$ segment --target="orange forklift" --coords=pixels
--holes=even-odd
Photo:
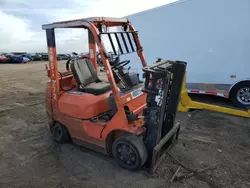
[[[127,19],[123,18],[94,17],[75,20],[66,21],[43,25],[42,29],[46,30],[48,50],[49,62],[46,68],[50,80],[47,84],[46,95],[46,109],[49,121],[49,126],[55,141],[61,143],[71,140],[80,145],[113,156],[122,167],[129,170],[135,170],[140,169],[144,165],[152,171],[156,169],[163,154],[171,146],[178,137],[180,127],[180,123],[175,123],[175,117],[177,109],[183,80],[186,68],[186,63],[181,61],[171,61],[159,59],[151,66],[147,66],[143,51],[138,35],[138,33]],[[71,59],[67,61],[65,72],[59,72],[56,52],[55,33],[55,28],[77,28],[87,29],[88,33],[89,49],[88,57],[83,59]],[[130,62],[130,60],[121,61],[120,59],[126,55],[133,53],[137,54],[141,62],[143,73],[142,79],[138,73],[131,71],[127,66]],[[98,78],[98,65],[103,64],[104,72],[107,80]],[[116,28],[116,32],[109,32],[110,28]],[[106,42],[110,46],[111,52],[107,50]],[[107,41],[102,39],[106,37]]]

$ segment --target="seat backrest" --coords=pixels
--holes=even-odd
[[[78,85],[85,86],[86,86],[94,82],[98,82],[99,79],[98,78],[97,73],[92,63],[89,59],[82,59],[78,60],[75,60],[75,61],[71,63],[71,70],[76,81]]]

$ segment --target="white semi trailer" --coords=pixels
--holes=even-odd
[[[148,64],[153,63],[156,57],[160,57],[164,59],[181,60],[188,62],[187,71],[187,88],[190,93],[198,93],[216,95],[231,99],[234,104],[243,107],[250,106],[250,0],[182,0],[149,10],[141,12],[128,16],[128,18],[138,31]]]

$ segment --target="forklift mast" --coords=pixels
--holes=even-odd
[[[143,68],[145,80],[145,85],[143,90],[147,95],[147,106],[144,110],[145,125],[146,129],[146,133],[144,142],[148,151],[148,158],[147,165],[153,172],[157,167],[156,161],[160,161],[159,159],[164,150],[168,149],[168,148],[172,143],[173,139],[177,139],[180,127],[178,123],[174,125],[181,90],[186,68],[186,63],[181,61],[164,61],[160,60],[151,66],[148,66]]]

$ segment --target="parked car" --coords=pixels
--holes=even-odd
[[[73,51],[70,55],[70,58],[73,59],[77,59],[79,57],[78,53],[74,52]]]
[[[0,53],[0,56],[5,57],[6,57],[6,53],[2,53],[1,55]]]
[[[65,54],[59,54],[56,56],[60,59],[57,60],[68,60],[69,58],[70,57]]]
[[[4,56],[0,56],[0,63],[12,63],[12,60],[11,59]]]
[[[41,55],[35,54],[31,54],[32,61],[41,61],[42,60]]]
[[[41,57],[42,60],[44,61],[48,61],[48,54],[42,54]]]
[[[89,56],[89,54],[87,53],[80,53],[82,54],[78,55],[78,58],[81,59],[88,58]]]
[[[26,63],[30,61],[30,59],[26,57],[22,57],[23,61],[21,62]]]
[[[57,55],[57,59],[58,61],[62,60],[62,57]]]
[[[0,56],[0,61],[5,60],[7,58],[4,56]]]
[[[10,56],[10,58],[13,64],[14,63],[23,63],[23,58],[19,56]]]
[[[30,54],[24,54],[21,56],[29,59],[32,60],[32,55]]]
[[[23,58],[22,57],[11,54],[7,54],[5,60],[3,57],[1,63],[23,63]]]

